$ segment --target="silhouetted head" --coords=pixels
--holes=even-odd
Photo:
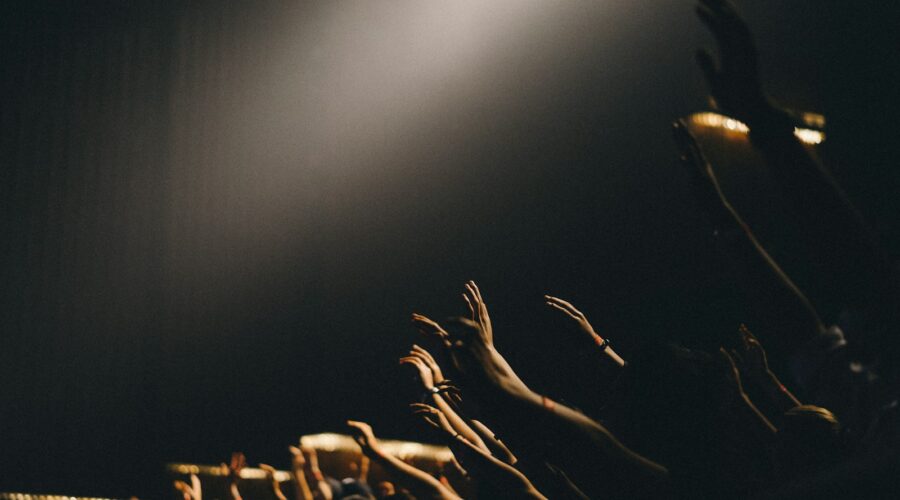
[[[403,492],[398,492],[386,497],[383,497],[383,500],[416,500],[410,493],[401,491]]]
[[[381,481],[376,485],[375,489],[375,493],[376,497],[380,499],[388,497],[395,494],[395,488],[392,482],[386,481]]]
[[[774,459],[777,473],[781,479],[788,480],[824,469],[840,461],[845,455],[840,423],[831,411],[821,407],[810,405],[801,405],[791,409],[785,413],[782,425],[777,434]]]

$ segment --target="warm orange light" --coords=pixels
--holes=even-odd
[[[208,465],[177,463],[170,463],[166,467],[168,471],[173,473],[187,475],[192,474],[212,476],[227,476],[229,472],[228,469],[218,465]],[[266,478],[266,472],[258,468],[246,467],[241,470],[240,476],[244,479],[262,479]],[[290,480],[290,473],[286,471],[275,470],[275,479],[279,481],[286,481]]]
[[[0,500],[112,500],[98,497],[79,497],[59,495],[52,495],[34,494],[10,492],[0,492]]]
[[[746,134],[750,131],[747,125],[737,120],[717,113],[709,112],[704,112],[691,115],[690,119],[693,124],[701,126],[720,128],[742,134]],[[817,145],[821,143],[825,140],[825,134],[818,130],[806,128],[795,127],[794,134],[801,142],[812,145]],[[810,125],[819,127],[824,126],[824,116],[812,113],[804,113],[802,116],[803,121]]]
[[[388,440],[379,439],[378,441],[382,449],[392,455],[400,457],[414,457],[443,462],[449,461],[453,455],[449,448],[415,442]],[[301,437],[301,444],[325,451],[333,451],[340,450],[354,452],[358,452],[359,448],[351,436],[332,433],[313,434]]]

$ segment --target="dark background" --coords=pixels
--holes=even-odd
[[[161,465],[168,461],[218,463],[238,448],[257,461],[287,465],[286,446],[300,434],[341,429],[344,418],[368,419],[381,436],[427,440],[406,414],[405,405],[416,395],[410,371],[396,367],[396,358],[417,338],[407,319],[413,310],[439,318],[463,312],[462,283],[477,279],[490,306],[501,348],[535,387],[562,396],[596,382],[580,379],[572,347],[560,344],[561,319],[545,311],[540,296],[547,292],[572,300],[625,350],[640,339],[661,338],[700,346],[738,323],[739,303],[710,245],[707,221],[693,199],[669,138],[670,120],[707,107],[704,83],[692,60],[695,47],[712,45],[687,0],[455,3],[116,2],[92,1],[2,3],[2,208],[0,336],[0,488],[84,495],[157,495],[166,488]],[[769,92],[793,107],[821,112],[829,119],[823,155],[896,257],[898,248],[896,104],[898,7],[884,1],[740,1],[739,5],[757,35]]]

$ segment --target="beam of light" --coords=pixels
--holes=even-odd
[[[745,124],[735,119],[719,114],[711,112],[703,112],[691,115],[690,118],[691,123],[701,126],[718,128],[741,134],[749,134],[749,127]],[[823,132],[809,128],[795,127],[794,134],[801,142],[811,145],[817,145],[822,143],[825,139],[825,135]],[[824,116],[812,113],[804,113],[802,116],[803,121],[812,126],[824,126]]]
[[[487,3],[470,0],[458,2],[329,2],[317,10],[286,10],[266,32],[236,32],[234,49],[211,63],[204,54],[184,65],[176,90],[175,159],[172,201],[172,268],[186,294],[202,288],[207,305],[235,299],[243,290],[271,289],[274,281],[312,249],[340,245],[349,252],[345,239],[367,204],[381,203],[394,185],[405,185],[411,193],[441,194],[440,183],[453,184],[467,172],[446,160],[492,131],[483,129],[486,117],[513,117],[546,96],[547,74],[572,65],[585,38],[612,37],[611,31],[587,34],[578,20],[610,11],[607,2],[579,3],[503,0]],[[209,75],[196,69],[208,63]],[[227,287],[219,286],[223,276],[228,276]],[[378,220],[389,226],[394,220]]]

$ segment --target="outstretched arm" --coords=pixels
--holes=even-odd
[[[551,443],[544,451],[551,460],[573,475],[574,482],[586,489],[591,496],[601,496],[611,494],[626,495],[652,488],[665,487],[668,481],[667,469],[631,451],[616,439],[605,427],[581,413],[533,392],[518,378],[495,348],[487,343],[479,324],[464,318],[458,318],[458,333],[452,336],[454,357],[472,390],[479,394],[481,404],[517,449],[533,448],[539,443]],[[615,474],[597,474],[601,471],[615,471]]]
[[[749,264],[753,275],[771,277],[773,295],[782,306],[783,318],[792,327],[785,330],[797,336],[794,343],[798,346],[815,336],[824,333],[825,328],[816,310],[806,296],[770,255],[758,240],[753,232],[730,202],[722,190],[712,166],[707,160],[684,122],[680,121],[673,124],[673,134],[681,152],[681,161],[692,178],[698,197],[719,222],[735,229],[740,236],[740,241],[733,249],[741,256],[740,261]]]
[[[724,348],[720,348],[720,357],[725,361],[727,368],[727,372],[732,388],[729,398],[730,402],[736,403],[736,407],[738,414],[744,416],[746,420],[752,422],[753,428],[759,430],[766,436],[770,436],[776,432],[776,428],[755,405],[743,389],[740,373],[734,360]]]
[[[382,450],[370,426],[364,422],[354,421],[346,421],[362,452],[372,460],[377,462],[388,472],[405,483],[417,497],[453,500],[459,499],[459,497],[447,489],[436,479],[429,474],[400,460]]]
[[[289,449],[292,455],[292,465],[291,474],[295,490],[295,497],[299,500],[313,500],[313,494],[309,486],[304,469],[306,461],[301,449],[295,446],[290,446]]]
[[[307,463],[309,474],[315,479],[314,488],[314,497],[318,492],[318,496],[325,500],[331,500],[333,496],[333,492],[330,485],[321,471],[319,465],[317,452],[314,447],[304,446],[301,445],[300,450],[308,458]]]
[[[491,455],[511,465],[515,465],[518,460],[509,448],[496,436],[493,431],[484,424],[478,420],[470,419],[468,421],[473,430],[477,432],[487,446],[490,451]]]
[[[570,303],[562,299],[547,295],[544,296],[547,305],[562,312],[576,322],[579,328],[585,335],[595,346],[602,356],[602,358],[611,362],[618,367],[624,367],[625,361],[610,347],[609,340],[598,335],[584,314],[576,308]]]
[[[731,351],[731,357],[735,362],[740,370],[742,377],[749,379],[764,392],[774,406],[782,413],[802,404],[787,387],[783,385],[778,377],[769,367],[765,351],[761,344],[747,327],[743,324],[738,328],[741,339],[740,348]]]

